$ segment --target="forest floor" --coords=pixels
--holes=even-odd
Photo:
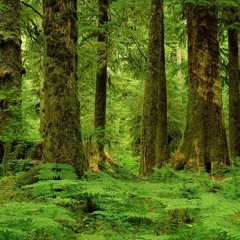
[[[76,179],[72,169],[67,166],[61,165],[56,168],[51,165],[45,165],[38,173],[38,180],[32,177],[32,171],[15,175],[0,178],[0,240],[10,239],[15,240],[33,239],[96,240],[122,240],[126,239],[137,240],[194,239],[198,240],[202,239],[217,240],[240,239],[240,176],[238,167],[232,167],[225,171],[223,177],[223,172],[210,175],[206,173],[191,173],[183,171],[177,172],[167,167],[157,171],[149,178],[140,178],[124,168],[116,168],[114,172],[86,173],[83,179]]]

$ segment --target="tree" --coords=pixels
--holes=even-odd
[[[140,167],[139,171],[140,175],[147,175],[151,173],[154,167],[162,167],[163,162],[167,161],[168,154],[167,143],[167,108],[166,85],[165,67],[164,46],[164,35],[163,12],[163,0],[151,0],[151,14],[149,34],[148,53],[148,60],[147,75],[145,83],[145,88],[143,109],[142,126],[141,149],[141,154]]]
[[[21,130],[21,81],[22,75],[25,71],[22,66],[21,55],[21,43],[20,20],[20,0],[1,0],[0,3],[3,7],[0,10],[0,123],[1,121],[0,130],[0,139],[6,141],[6,139],[12,141]]]
[[[186,127],[179,147],[174,158],[174,168],[181,169],[185,166],[191,168],[200,169],[204,168],[208,171],[215,170],[220,165],[230,165],[225,130],[223,120],[221,88],[221,82],[219,74],[219,54],[218,31],[218,23],[217,10],[215,6],[202,6],[190,3],[187,6],[188,49],[189,72],[188,89],[188,101]]]
[[[96,85],[95,100],[95,110],[94,115],[95,119],[94,120],[97,138],[97,142],[99,150],[102,160],[104,160],[104,151],[105,132],[106,116],[106,112],[107,78],[107,72],[108,50],[108,36],[106,24],[108,23],[108,10],[109,4],[108,0],[99,0],[98,5],[99,3],[99,15],[98,24],[99,28],[98,37],[98,49],[97,53],[98,57],[97,64]]]
[[[43,87],[44,95],[44,141],[43,160],[46,162],[52,162],[65,163],[73,165],[78,175],[81,176],[88,166],[88,165],[83,153],[80,126],[80,115],[79,117],[80,105],[78,100],[77,73],[77,37],[78,37],[76,25],[77,17],[76,0],[50,1],[43,0],[44,21],[43,24],[45,39],[45,79]]]
[[[229,62],[228,68],[229,74],[229,143],[230,155],[233,161],[237,156],[240,156],[240,95],[239,91],[240,87],[239,83],[240,83],[239,73],[238,44],[238,31],[233,24],[238,22],[238,13],[237,8],[233,7],[229,9],[229,16],[230,22],[229,20],[228,36],[228,40]]]

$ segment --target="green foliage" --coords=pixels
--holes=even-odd
[[[39,174],[37,177],[41,180],[54,180],[67,179],[72,180],[77,179],[77,176],[74,169],[71,165],[67,164],[53,163],[48,163],[44,164],[41,164],[37,167],[39,167]]]
[[[77,176],[74,169],[71,165],[66,164],[52,163],[48,163],[44,164],[40,164],[38,167],[38,172],[39,174],[37,176],[40,181],[36,183],[29,185],[24,186],[23,189],[32,189],[32,193],[33,197],[51,198],[55,197],[59,197],[64,198],[69,197],[75,193],[76,193],[78,189],[78,185],[76,181],[77,177]]]
[[[172,169],[172,168],[167,165],[159,169],[157,168],[154,169],[154,172],[151,176],[151,178],[155,181],[159,182],[160,181],[167,182],[171,181],[175,179],[178,179],[179,177],[178,173]]]
[[[111,174],[104,172],[97,174],[86,172],[82,179],[78,179],[72,166],[63,164],[40,164],[37,183],[27,185],[19,189],[17,181],[21,178],[12,176],[1,179],[0,190],[1,204],[9,200],[8,204],[0,205],[0,239],[104,239],[108,240],[139,239],[170,239],[193,239],[228,240],[239,239],[240,215],[239,194],[240,190],[239,165],[236,160],[236,165],[210,176],[202,173],[177,172],[167,166],[156,170],[149,178],[141,179],[131,173],[137,174],[139,163],[139,149],[143,95],[146,65],[149,21],[150,1],[141,0],[135,1],[110,1],[109,22],[105,27],[109,29],[108,89],[106,139],[112,155],[124,166],[115,170]],[[177,148],[184,129],[185,119],[188,74],[185,3],[189,2],[196,3],[196,0],[166,0],[165,5],[165,49],[168,86],[168,126],[170,151],[173,155]],[[24,132],[19,136],[24,139],[39,140],[39,96],[41,92],[43,76],[43,41],[41,1],[31,0],[27,2],[34,8],[22,4],[22,8],[23,64],[27,71],[23,78],[22,87],[22,111]],[[96,69],[96,51],[100,47],[97,43],[97,32],[105,30],[97,27],[98,9],[97,1],[78,1],[78,41],[79,67],[78,71],[83,139],[90,140],[100,133],[94,129],[94,96]],[[221,75],[223,82],[227,84],[227,43],[226,32],[221,28]],[[209,4],[216,3],[220,8],[239,5],[237,1],[218,0],[214,1],[200,0],[198,4]],[[224,94],[225,116],[227,113],[228,91],[225,84]],[[6,98],[11,100],[14,93],[14,89],[6,93]],[[17,137],[12,133],[7,136],[7,140]],[[219,174],[224,175],[226,179],[219,179]],[[237,28],[239,24],[233,24],[233,29]],[[4,8],[0,3],[0,11]]]
[[[223,170],[227,171],[227,174],[228,178],[224,180],[222,185],[223,189],[222,190],[223,194],[226,198],[238,200],[240,199],[240,176],[239,178],[240,170],[240,157],[236,157],[236,158],[233,165],[227,168],[223,168]]]
[[[22,187],[22,192],[30,190],[33,197],[23,203],[13,203],[8,207],[13,213],[3,215],[3,220],[6,227],[9,215],[14,223],[13,226],[17,225],[20,220],[20,216],[24,216],[23,221],[19,224],[19,228],[15,227],[4,234],[9,234],[9,239],[19,239],[14,237],[15,231],[25,230],[17,233],[23,239],[27,238],[38,239],[89,239],[150,239],[209,239],[216,240],[227,239],[231,240],[238,239],[240,210],[239,199],[231,197],[226,191],[232,184],[232,173],[229,173],[230,178],[219,182],[216,176],[211,177],[207,174],[182,172],[177,172],[167,167],[156,171],[149,179],[129,178],[125,180],[127,172],[123,170],[117,174],[123,173],[123,177],[114,178],[108,173],[103,172],[96,174],[87,172],[82,179],[69,179],[65,178],[61,180],[41,180],[39,182]],[[23,226],[25,217],[31,223]],[[58,168],[65,169],[69,167],[64,165]],[[17,195],[12,195],[16,202]],[[0,220],[0,229],[3,224]],[[69,214],[70,209],[74,215]],[[52,169],[51,164],[47,169]],[[6,204],[0,209],[5,209]],[[46,226],[51,226],[50,231]],[[36,219],[34,223],[33,213]],[[43,226],[44,222],[49,223]],[[13,214],[19,216],[15,218]],[[9,178],[12,182],[13,177]],[[56,215],[60,214],[61,218]],[[74,218],[75,222],[70,219]]]
[[[186,3],[190,3],[197,4],[203,6],[210,6],[214,5],[220,7],[238,7],[240,3],[236,0],[210,0],[212,1],[206,0],[181,0],[176,2],[180,3],[179,2],[186,4]]]
[[[22,78],[22,120],[23,134],[24,138],[33,141],[37,141],[41,140],[39,132],[39,122],[40,124],[39,115],[40,111],[39,107],[41,88],[41,83],[43,80],[43,42],[42,19],[42,1],[32,0],[30,1],[24,1],[21,6],[22,7],[21,16],[21,29],[23,42],[22,46],[22,59],[23,65],[26,71]]]
[[[76,194],[78,185],[76,181],[70,180],[64,179],[66,180],[59,180],[57,181],[55,180],[41,181],[34,184],[24,186],[23,189],[32,189],[32,193],[33,197],[38,197],[47,198],[52,197],[50,198],[59,197],[63,198],[68,197],[74,194]]]
[[[3,109],[4,116],[8,116],[8,123],[4,128],[4,130],[0,136],[0,140],[4,142],[10,142],[10,143],[14,140],[22,138],[21,133],[21,120],[20,122],[21,116],[21,112],[20,93],[20,89],[15,86],[8,90],[4,89],[4,85],[3,85],[0,90],[0,100],[5,107]]]
[[[0,11],[8,10],[11,9],[8,5],[1,3],[0,6]]]
[[[64,232],[63,226],[65,225],[69,227],[75,222],[72,218],[70,212],[63,208],[59,206],[52,204],[41,204],[27,203],[23,204],[17,203],[12,202],[3,206],[0,211],[0,239],[3,240],[9,239],[14,240],[36,239],[40,240],[47,239],[64,239]]]

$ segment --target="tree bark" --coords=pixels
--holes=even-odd
[[[163,2],[162,0],[152,0],[151,5],[151,14],[149,34],[148,53],[148,62],[147,77],[145,82],[145,86],[143,110],[142,126],[141,149],[141,154],[139,174],[142,175],[147,175],[153,172],[154,167],[162,167],[163,162],[167,161],[168,154],[167,137],[167,108],[166,85],[165,67],[164,46]]]
[[[104,161],[104,149],[105,135],[106,113],[106,108],[107,86],[107,72],[108,50],[108,35],[106,25],[108,21],[108,10],[109,4],[108,0],[99,0],[98,5],[99,3],[99,15],[98,24],[99,28],[98,39],[98,44],[97,59],[98,57],[97,66],[96,82],[95,103],[95,125],[97,142],[102,161]]]
[[[163,166],[163,164],[167,162],[168,158],[168,137],[167,110],[167,94],[166,81],[165,62],[165,58],[164,35],[164,26],[163,5],[163,1],[161,0],[157,2],[159,3],[158,7],[160,8],[159,25],[160,30],[159,34],[160,42],[160,55],[159,64],[158,62],[160,69],[159,68],[158,85],[158,106],[157,104],[158,122],[157,126],[156,147],[155,151],[156,153],[156,162],[155,164],[157,168],[159,168]]]
[[[50,1],[44,0],[43,4],[44,20],[43,24],[45,39],[45,78],[43,86],[44,96],[44,138],[43,161],[48,162],[53,162],[69,164],[73,165],[78,175],[82,176],[88,165],[87,161],[84,157],[82,145],[80,126],[80,105],[78,100],[77,71],[77,26],[76,28],[77,17],[76,0],[66,0]]]
[[[238,156],[240,156],[240,104],[239,81],[239,69],[238,50],[239,52],[238,45],[238,31],[230,27],[228,30],[228,40],[229,62],[229,99],[229,146],[231,159],[234,160]],[[232,17],[236,13],[236,9],[232,8],[230,11],[231,15],[228,17]],[[230,24],[235,22],[234,19]]]
[[[219,54],[218,31],[218,20],[216,7],[210,7],[206,6],[202,7],[194,4],[188,4],[187,10],[188,44],[189,77],[188,88],[188,98],[187,117],[185,131],[179,147],[173,160],[173,164],[176,169],[181,169],[185,167],[199,170],[204,168],[208,171],[215,170],[221,165],[230,165],[226,135],[223,119],[221,88],[221,82],[219,72]]]
[[[22,66],[21,55],[21,43],[20,20],[20,0],[0,0],[0,4],[5,4],[8,8],[0,11],[0,123],[0,139],[9,141],[9,139],[13,140],[20,132],[22,128],[21,98],[21,80],[24,70]]]

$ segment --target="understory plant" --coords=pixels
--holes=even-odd
[[[28,201],[22,202],[11,202],[2,206],[1,210],[0,231],[2,239],[79,239],[83,240],[100,239],[112,240],[137,239],[170,239],[188,239],[233,240],[238,239],[240,224],[240,205],[238,199],[230,197],[227,193],[227,189],[234,180],[229,177],[218,182],[216,177],[212,178],[209,174],[194,173],[183,171],[178,172],[168,167],[158,170],[149,178],[126,178],[119,176],[122,172],[124,177],[128,171],[121,170],[116,174],[105,172],[95,173],[87,172],[82,179],[76,179],[74,169],[70,165],[46,164],[38,166],[38,182],[21,187],[22,191],[26,191],[32,193],[28,197]]]

